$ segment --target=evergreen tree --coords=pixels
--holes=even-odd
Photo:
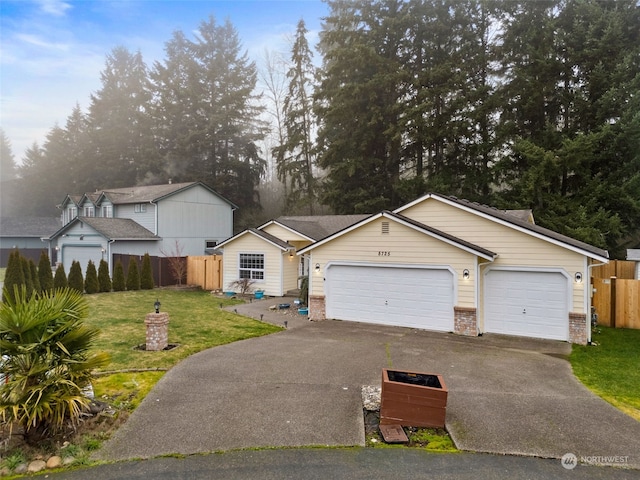
[[[158,167],[151,128],[151,120],[148,110],[152,95],[148,78],[147,68],[140,52],[133,54],[123,47],[116,47],[107,56],[104,69],[101,73],[102,88],[91,96],[91,103],[88,114],[88,122],[90,126],[92,165],[95,170],[88,177],[100,180],[100,184],[115,187],[121,187],[133,185],[157,171]]]
[[[124,270],[122,263],[120,259],[118,259],[115,264],[112,282],[113,291],[117,292],[120,291],[124,291],[126,287],[125,279]]]
[[[84,291],[84,281],[81,266],[79,262],[74,260],[71,265],[68,277],[68,287],[74,289],[81,293],[85,292]]]
[[[8,259],[3,288],[3,302],[15,299],[15,288],[21,288],[25,283],[25,277],[22,265],[21,253],[16,249],[11,251]]]
[[[100,262],[98,270],[98,276],[99,292],[110,292],[112,288],[111,279],[109,275],[109,270],[107,260],[106,262],[103,258]]]
[[[39,294],[41,292],[41,288],[39,280],[38,271],[35,263],[32,259],[28,259],[28,267],[29,267],[31,282],[32,280],[33,291]]]
[[[6,217],[11,216],[16,216],[19,214],[18,209],[20,202],[16,199],[19,192],[16,188],[16,179],[18,170],[12,150],[11,143],[2,128],[0,128],[0,216]]]
[[[128,291],[140,290],[140,278],[137,260],[133,257],[130,258],[127,271],[127,275],[126,286]]]
[[[30,260],[25,257],[20,255],[21,266],[24,276],[25,281],[24,282],[26,289],[27,298],[31,297],[35,290],[34,288],[34,284],[32,276],[32,272],[30,266]]]
[[[63,264],[59,264],[56,269],[53,281],[53,287],[55,290],[59,289],[68,288],[68,280],[64,268]]]
[[[154,284],[153,272],[152,270],[151,259],[148,253],[145,254],[143,258],[141,274],[140,279],[140,288],[144,290],[153,289],[155,285]]]
[[[313,83],[316,73],[312,61],[312,53],[306,39],[307,30],[304,21],[300,20],[298,24],[292,50],[291,66],[287,74],[289,80],[288,91],[284,100],[284,124],[286,131],[286,141],[276,148],[274,153],[278,161],[277,167],[278,177],[283,183],[288,184],[288,194],[284,205],[289,211],[293,205],[306,205],[311,216],[314,212],[316,182],[314,176],[314,168],[315,160],[313,138],[313,126],[315,122],[312,110],[312,91]]]
[[[85,274],[84,289],[87,294],[98,293],[99,289],[98,277],[95,265],[93,261],[89,260],[86,270]]]
[[[46,250],[42,250],[39,261],[38,266],[38,275],[40,290],[43,293],[53,289],[54,285],[54,281],[53,276],[50,259]]]

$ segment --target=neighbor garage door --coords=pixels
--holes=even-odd
[[[327,268],[325,285],[327,318],[446,331],[453,331],[453,309],[454,301],[453,274],[448,269],[390,267],[376,266],[331,265]]]
[[[552,272],[508,271],[492,270],[486,274],[484,290],[484,316],[485,332],[560,340],[568,340],[568,282],[566,277],[560,273]]]
[[[83,275],[86,273],[86,268],[89,260],[93,261],[97,269],[102,258],[102,251],[100,246],[63,246],[63,263],[66,274],[68,275],[72,262],[73,261],[79,261],[81,266]]]

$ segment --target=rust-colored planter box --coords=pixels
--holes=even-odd
[[[446,406],[448,393],[447,388],[441,375],[418,372],[382,369],[382,378],[380,420],[380,424],[384,425],[393,424],[399,424],[405,426],[439,428],[445,425]]]

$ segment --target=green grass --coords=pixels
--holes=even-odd
[[[570,361],[575,375],[582,383],[599,396],[627,414],[640,421],[640,330],[618,329],[603,327],[598,327],[598,333],[594,333],[592,340],[596,345],[581,346],[573,345]]]
[[[95,349],[108,352],[111,356],[111,362],[105,369],[109,371],[136,368],[140,369],[169,368],[188,356],[208,348],[244,339],[281,331],[280,327],[250,319],[221,309],[220,305],[232,305],[238,301],[214,297],[208,292],[165,289],[86,295],[90,310],[87,323],[100,329],[100,333],[95,343]],[[144,321],[146,314],[153,312],[153,305],[157,298],[162,303],[161,311],[169,313],[169,343],[180,346],[168,351],[150,352],[133,348],[145,343],[146,329]]]

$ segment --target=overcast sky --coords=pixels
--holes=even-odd
[[[42,145],[49,130],[57,123],[62,127],[77,102],[86,113],[90,94],[100,89],[100,72],[104,69],[106,56],[115,46],[123,46],[134,52],[140,50],[148,67],[155,61],[164,59],[164,45],[175,30],[181,30],[190,38],[201,22],[212,14],[220,25],[228,18],[238,31],[240,39],[250,58],[260,63],[266,49],[288,54],[290,49],[288,41],[293,35],[299,19],[303,18],[309,31],[307,39],[312,47],[316,45],[322,17],[328,12],[327,6],[319,0],[181,0],[16,0],[0,0],[0,125],[11,142],[15,159],[19,164],[25,151],[35,141]]]

